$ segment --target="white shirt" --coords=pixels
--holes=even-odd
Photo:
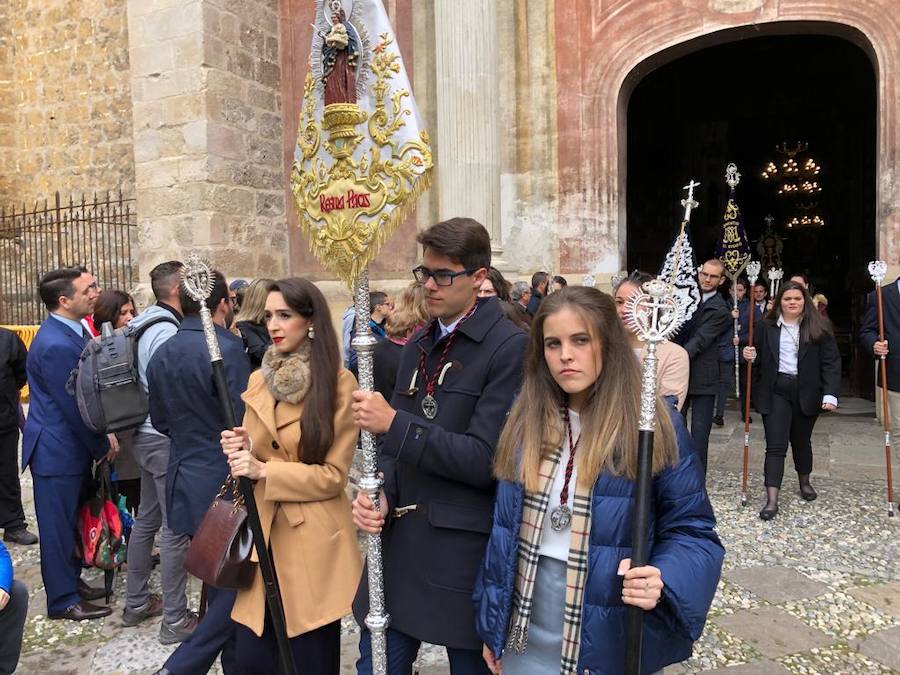
[[[566,468],[570,455],[568,434],[564,433],[559,463],[550,489],[548,506],[544,518],[539,555],[545,556],[567,562],[570,547],[571,525],[558,532],[551,527],[551,513],[560,503],[560,496],[565,480]],[[568,489],[567,505],[572,512],[574,505],[574,496],[577,479],[577,447],[576,457]],[[581,432],[581,426],[579,414],[569,409],[569,415],[573,438],[573,443],[577,440]]]
[[[705,302],[715,295],[719,291],[716,289],[713,290],[702,294],[702,297],[701,302]]]
[[[784,321],[783,317],[779,317],[777,324],[781,329],[780,333],[779,356],[779,372],[796,376],[798,372],[798,356],[800,339],[800,322],[791,324]]]

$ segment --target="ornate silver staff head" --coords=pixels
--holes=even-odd
[[[189,296],[196,301],[202,303],[211,295],[215,282],[215,275],[209,263],[204,260],[196,253],[191,253],[181,271],[181,284]]]
[[[675,300],[666,283],[658,279],[654,279],[643,284],[643,290],[632,295],[626,303],[627,324],[640,340],[650,343],[660,343],[669,338],[679,327],[682,322],[683,315],[681,305]]]
[[[751,288],[755,283],[758,277],[761,270],[761,265],[759,261],[750,261],[747,265],[746,269],[747,275]]]
[[[695,187],[699,187],[700,183],[691,179],[688,185],[684,186],[683,190],[688,190],[688,194],[686,198],[681,200],[681,205],[685,208],[684,221],[689,221],[692,209],[698,207],[700,203],[693,199],[693,192]]]
[[[877,260],[869,262],[868,267],[869,274],[876,285],[881,286],[887,271],[887,266],[885,261],[880,260]]]
[[[738,185],[741,175],[737,170],[737,166],[733,163],[729,163],[726,168],[726,182],[732,190]]]
[[[582,286],[589,287],[594,287],[596,282],[595,278],[592,274],[587,274],[582,277]]]
[[[210,310],[205,301],[211,296],[215,283],[215,273],[211,268],[210,264],[204,260],[195,252],[188,256],[187,262],[181,270],[181,284],[189,296],[200,304],[200,315],[211,361],[218,361],[222,359]]]
[[[775,281],[780,281],[783,277],[784,273],[782,269],[771,268],[768,274],[770,280]]]

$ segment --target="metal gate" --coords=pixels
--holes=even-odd
[[[83,194],[79,202],[71,197],[64,203],[57,191],[53,203],[35,204],[31,210],[25,207],[0,210],[0,324],[15,325],[36,325],[47,315],[38,293],[38,281],[45,272],[62,267],[83,265],[94,274],[101,288],[117,288],[126,290],[134,286],[135,279],[132,258],[132,240],[136,223],[134,200],[108,194],[101,198],[96,193],[90,201]]]

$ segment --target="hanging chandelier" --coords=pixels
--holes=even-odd
[[[822,168],[808,152],[809,147],[807,142],[798,141],[790,147],[785,141],[775,147],[778,158],[768,162],[760,175],[762,181],[771,184],[778,198],[795,202],[792,205],[797,212],[786,219],[783,225],[788,229],[807,228],[818,228],[824,226],[825,219],[814,211],[819,204],[809,199],[823,191],[818,178]]]

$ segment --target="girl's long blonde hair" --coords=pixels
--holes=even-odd
[[[580,412],[582,431],[576,458],[578,483],[590,489],[602,471],[635,479],[637,468],[637,454],[641,391],[641,375],[640,366],[617,314],[614,301],[611,296],[589,287],[569,287],[545,297],[533,321],[526,358],[522,389],[510,413],[499,440],[495,463],[495,473],[498,478],[520,482],[531,492],[539,490],[539,471],[541,460],[549,453],[560,447],[564,439],[561,409],[566,403],[565,394],[552,377],[544,356],[544,320],[565,307],[580,315],[600,350],[601,370]],[[677,442],[667,403],[658,397],[654,443],[653,474],[675,463],[678,456]]]

